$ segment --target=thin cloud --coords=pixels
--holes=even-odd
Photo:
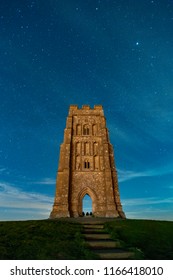
[[[122,204],[125,206],[135,206],[148,205],[152,205],[165,203],[169,203],[173,204],[173,197],[164,198],[152,197],[146,197],[144,198],[134,198],[126,199],[122,199]]]
[[[49,178],[45,178],[39,181],[35,181],[31,183],[33,184],[44,185],[55,185],[56,181],[55,179]]]
[[[53,197],[48,196],[38,193],[30,192],[32,193],[26,192],[17,187],[7,183],[1,182],[0,183],[0,205],[1,207],[30,209],[50,209],[53,202]]]
[[[2,173],[6,171],[7,171],[7,169],[2,167],[0,169],[0,173]]]
[[[142,211],[136,210],[138,209],[131,211],[125,211],[126,215],[127,218],[132,219],[150,219],[157,220],[172,221],[173,219],[173,214],[170,210],[160,209],[148,208],[150,209],[142,209]]]
[[[167,174],[169,174],[173,173],[172,168],[171,170],[170,166],[166,166],[166,167],[161,169],[160,167],[156,169],[149,170],[137,172],[136,171],[128,170],[117,169],[118,175],[118,181],[121,182],[122,182],[134,179],[135,178],[144,177],[148,177],[159,176]]]
[[[46,219],[49,217],[50,211],[49,209],[32,209],[14,208],[0,208],[1,209],[0,214],[0,219],[1,221],[24,220],[35,220]]]
[[[121,182],[127,181],[132,179],[140,177],[144,177],[151,176],[148,172],[137,172],[128,170],[124,171],[126,170],[117,169],[118,175],[118,181]]]
[[[173,197],[162,198],[154,197],[146,197],[144,198],[138,198],[122,199],[122,202],[123,208],[127,218],[136,219],[148,219],[161,220],[165,220],[172,221],[173,219]]]

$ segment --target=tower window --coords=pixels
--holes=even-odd
[[[89,127],[85,125],[83,128],[83,135],[89,135]]]
[[[87,169],[91,168],[90,167],[90,162],[87,160],[85,160],[84,164],[84,168]]]

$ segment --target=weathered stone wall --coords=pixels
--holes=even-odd
[[[54,205],[50,216],[51,218],[66,217],[77,217],[82,215],[82,199],[87,194],[92,198],[92,211],[95,216],[102,217],[125,217],[124,213],[123,213],[119,195],[117,175],[114,161],[113,148],[109,141],[108,132],[102,106],[98,105],[91,109],[88,105],[84,105],[81,109],[74,105],[70,106],[69,114],[67,118],[66,127],[64,131],[64,141],[61,146],[60,153],[59,167],[57,175],[56,192]]]

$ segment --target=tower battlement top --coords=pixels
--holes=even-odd
[[[79,108],[78,105],[70,105],[69,112],[71,114],[77,113],[81,113],[89,110],[91,112],[98,111],[103,112],[103,106],[101,105],[94,105],[94,108],[92,108],[88,105],[82,105],[82,108]]]

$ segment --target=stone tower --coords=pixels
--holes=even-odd
[[[82,216],[82,201],[85,195],[88,194],[92,201],[92,212],[95,217],[118,217],[125,218],[125,215],[122,209],[118,187],[117,173],[115,168],[114,159],[113,148],[109,141],[108,132],[102,106],[98,105],[91,109],[88,105],[84,105],[81,110],[75,105],[70,105],[69,114],[67,118],[66,127],[64,133],[64,141],[61,145],[60,150],[59,168],[57,173],[56,190],[55,199],[50,218],[71,217],[77,217]]]

